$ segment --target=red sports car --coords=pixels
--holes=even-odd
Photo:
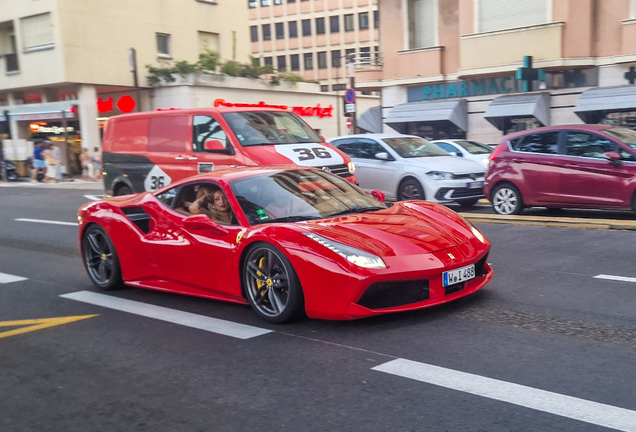
[[[385,204],[349,182],[322,170],[295,166],[279,166],[220,171],[189,178],[156,191],[92,202],[81,207],[78,214],[81,255],[90,278],[97,287],[106,290],[118,288],[124,284],[251,305],[264,320],[277,323],[291,321],[303,315],[325,319],[353,319],[392,312],[419,309],[451,301],[481,289],[492,278],[493,272],[487,261],[490,243],[470,222],[443,206],[423,201],[409,201]]]

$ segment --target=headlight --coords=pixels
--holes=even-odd
[[[345,258],[352,263],[358,266],[366,268],[386,268],[387,266],[381,258],[377,256],[357,249],[325,238],[321,236],[311,233],[305,233],[305,235],[341,256]]]
[[[484,244],[486,244],[486,242],[485,238],[481,232],[471,223],[469,223],[469,225],[473,234],[478,240]]]
[[[435,180],[447,180],[454,179],[454,174],[449,172],[447,172],[431,171],[426,174]]]
[[[490,159],[488,158],[483,158],[482,160],[484,164],[488,165],[490,163]]]
[[[353,174],[354,172],[355,174],[355,166],[353,162],[351,160],[347,165],[349,173]]]

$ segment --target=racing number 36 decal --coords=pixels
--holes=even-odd
[[[331,154],[326,148],[322,147],[317,147],[313,148],[294,148],[293,151],[299,154],[298,159],[300,161],[304,161],[314,159],[316,158],[327,159],[331,158]]]
[[[148,173],[144,181],[144,187],[145,191],[153,191],[163,187],[170,184],[172,180],[159,166],[155,165]]]

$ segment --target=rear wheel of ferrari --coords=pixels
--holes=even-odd
[[[248,252],[243,267],[243,280],[247,298],[254,310],[265,320],[274,323],[284,323],[293,321],[301,317],[304,311],[304,302],[302,290],[296,273],[289,261],[280,250],[267,243],[259,243]]]
[[[89,277],[94,284],[101,290],[113,290],[123,287],[123,282],[118,257],[114,246],[110,238],[104,229],[98,225],[91,225],[85,232],[82,238],[82,257]]]

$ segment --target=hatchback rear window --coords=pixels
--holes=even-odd
[[[543,133],[537,133],[528,135],[517,141],[513,144],[513,148],[515,151],[546,154],[558,154],[558,132],[545,132]]]

